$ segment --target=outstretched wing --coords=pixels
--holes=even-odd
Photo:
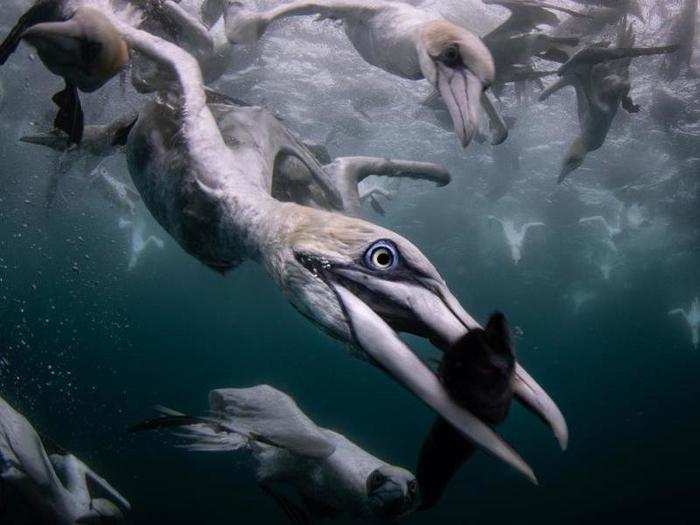
[[[57,0],[40,0],[21,16],[9,34],[0,45],[0,65],[3,65],[18,47],[23,35],[28,28],[41,23],[55,21],[60,17],[60,2]]]
[[[558,25],[560,19],[551,11],[558,11],[572,16],[585,17],[585,15],[572,10],[543,2],[524,0],[482,0],[484,4],[501,6],[509,10],[511,14],[507,20],[483,38],[485,42],[495,40],[519,33],[529,33],[539,25],[546,25],[553,26]]]
[[[289,396],[269,386],[262,385],[244,389],[221,389],[210,392],[209,397],[211,416],[205,417],[190,416],[164,407],[155,407],[162,416],[131,426],[128,431],[135,432],[160,429],[178,430],[178,435],[189,440],[185,448],[193,451],[218,452],[239,450],[255,442],[286,449],[295,454],[307,457],[323,459],[335,452],[335,446],[307,416],[303,413]]]

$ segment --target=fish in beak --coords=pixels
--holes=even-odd
[[[533,482],[538,482],[532,470],[523,459],[486,424],[452,399],[437,376],[399,337],[398,332],[411,333],[427,339],[439,349],[446,349],[479,325],[461,306],[433,266],[415,246],[396,234],[360,220],[337,216],[318,218],[308,231],[295,233],[294,260],[305,270],[288,268],[285,273],[293,304],[332,335],[349,343],[364,356],[414,394],[477,446],[512,466]],[[519,366],[513,393],[551,426],[564,447],[567,440],[566,422],[545,391]]]
[[[478,132],[480,109],[483,94],[493,82],[495,77],[495,65],[490,52],[477,36],[460,27],[445,21],[437,21],[427,24],[421,33],[420,43],[418,47],[419,60],[422,72],[425,78],[430,81],[440,94],[447,107],[456,132],[463,147],[467,147]]]

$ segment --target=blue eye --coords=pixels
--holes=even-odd
[[[377,241],[366,251],[364,258],[365,265],[372,270],[385,271],[393,269],[398,262],[398,253],[393,243],[386,241]]]

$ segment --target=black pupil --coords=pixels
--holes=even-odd
[[[376,259],[377,263],[381,266],[387,266],[389,265],[391,261],[391,257],[389,253],[389,252],[384,250],[377,254]]]
[[[450,47],[445,50],[443,60],[447,66],[454,66],[458,62],[459,56],[459,50],[455,47]]]

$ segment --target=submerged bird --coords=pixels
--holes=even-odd
[[[60,108],[53,126],[65,132],[71,143],[80,143],[83,136],[84,118],[78,92],[94,92],[125,68],[129,60],[127,47],[109,19],[102,11],[105,2],[96,1],[52,0],[38,0],[18,21],[0,47],[0,65],[4,64],[23,39],[35,48],[39,57],[50,72],[65,79],[65,89],[53,96],[53,101]]]
[[[689,311],[687,312],[680,308],[669,311],[669,315],[682,315],[691,331],[691,339],[693,347],[697,350],[700,345],[700,297],[695,297],[691,304]]]
[[[476,444],[534,480],[530,467],[488,426],[453,401],[433,372],[399,339],[397,331],[416,333],[445,349],[479,325],[461,306],[435,268],[415,246],[394,232],[353,217],[292,202],[282,202],[272,195],[275,160],[290,154],[306,162],[325,198],[334,206],[342,208],[342,199],[314,158],[291,137],[266,135],[264,126],[251,136],[251,129],[236,126],[236,110],[222,105],[208,106],[197,61],[176,45],[122,23],[119,28],[129,45],[175,72],[179,85],[179,93],[163,93],[142,112],[128,139],[127,154],[131,176],[151,214],[187,252],[221,273],[231,270],[248,258],[261,263],[285,295],[302,314],[401,383]],[[553,401],[525,371],[518,367],[514,384],[515,397],[533,408],[552,427],[557,437],[565,442],[566,423]]]
[[[376,185],[363,189],[360,194],[360,201],[363,203],[368,203],[377,214],[384,216],[386,213],[379,200],[379,197],[383,198],[389,201],[393,200],[395,197],[395,192],[392,192],[383,187]]]
[[[51,175],[47,189],[45,203],[48,208],[52,205],[57,194],[61,180],[77,165],[81,175],[94,173],[105,159],[123,150],[126,144],[128,134],[135,122],[138,115],[133,111],[107,125],[93,125],[85,126],[82,140],[79,145],[74,144],[69,135],[58,129],[54,129],[47,133],[23,136],[19,140],[25,143],[47,147],[61,154]]]
[[[629,94],[631,87],[629,75],[629,67],[633,57],[673,53],[679,46],[670,46],[639,48],[634,47],[635,37],[631,26],[624,23],[619,28],[616,48],[608,48],[606,43],[591,45],[577,52],[558,70],[559,80],[542,92],[539,100],[544,101],[552,94],[567,86],[573,86],[576,92],[578,116],[581,133],[570,146],[562,165],[558,180],[560,184],[574,171],[582,165],[585,157],[589,152],[597,150],[604,144],[611,125],[620,105],[628,112],[635,113],[640,111],[640,107],[634,104]]]
[[[140,221],[135,222],[121,218],[118,223],[120,229],[130,229],[130,255],[128,269],[133,270],[136,266],[142,255],[151,245],[163,250],[164,244],[163,240],[153,235],[145,237],[145,224]]]
[[[256,463],[256,479],[261,488],[277,502],[293,523],[308,523],[316,519],[337,517],[345,515],[368,522],[392,522],[413,513],[420,500],[415,476],[405,469],[389,464],[372,455],[339,433],[319,427],[302,412],[291,397],[266,384],[250,388],[213,390],[209,395],[210,416],[193,417],[160,407],[163,416],[131,427],[130,431],[161,429],[174,429],[178,435],[190,441],[186,448],[193,451],[220,452],[242,451],[252,455]],[[291,489],[293,496],[287,496]]]
[[[532,222],[523,224],[520,228],[516,228],[515,223],[510,220],[504,220],[494,216],[489,216],[489,219],[498,222],[502,227],[508,246],[509,246],[512,260],[517,265],[522,258],[522,250],[528,231],[532,228],[545,226],[545,224],[541,222]]]
[[[511,342],[509,329],[504,314],[494,312],[485,328],[471,331],[446,351],[439,366],[438,374],[442,383],[455,401],[472,412],[483,421],[492,426],[502,423],[507,417],[513,396],[513,383],[516,371],[515,357]],[[459,469],[475,452],[475,447],[442,418],[437,418],[423,444],[420,453],[416,472],[421,495],[421,510],[427,510],[437,504],[449,482]]]
[[[606,243],[612,251],[617,252],[618,250],[615,241],[623,232],[625,227],[625,204],[621,203],[616,213],[613,221],[608,221],[604,216],[592,216],[579,219],[579,224],[582,225],[598,226],[605,233],[606,239]]]
[[[241,44],[254,42],[262,36],[270,24],[285,17],[311,15],[342,21],[348,38],[365,61],[394,75],[413,80],[426,79],[438,90],[450,113],[455,131],[463,147],[467,147],[477,133],[481,104],[485,109],[495,128],[500,130],[498,141],[502,142],[507,134],[507,130],[486,92],[494,81],[496,72],[492,56],[482,41],[472,32],[448,21],[438,13],[424,10],[401,2],[386,0],[301,0],[283,4],[264,12],[253,12],[238,2],[228,3],[225,10],[226,29],[229,40]]]
[[[679,52],[672,55],[667,56],[662,67],[666,80],[672,81],[679,77],[685,69],[691,77],[700,75],[700,69],[695,69],[693,55],[698,55],[698,48],[697,44],[700,39],[700,9],[698,9],[698,0],[683,0],[682,8],[673,21],[670,31],[669,40],[680,46]]]
[[[124,512],[130,511],[130,505],[108,482],[99,476],[75,456],[42,440],[29,422],[0,397],[0,522],[15,525],[31,525],[46,524],[65,525],[92,524],[96,525],[119,522],[124,519]]]

